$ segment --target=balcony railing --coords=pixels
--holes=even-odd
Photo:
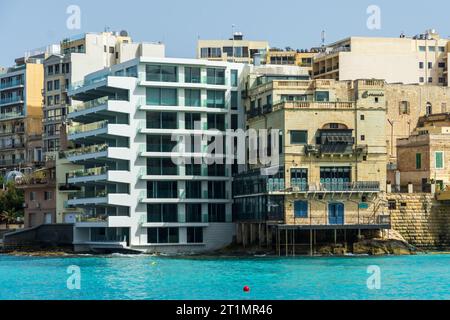
[[[16,80],[9,82],[5,82],[0,84],[0,90],[10,88],[12,87],[24,85],[24,82],[21,78],[21,80]]]
[[[23,97],[17,96],[18,97],[13,97],[1,99],[0,101],[0,105],[15,103],[21,102],[23,101]]]
[[[70,106],[69,107],[69,113],[79,112],[80,111],[90,109],[99,106],[107,104],[109,99],[108,97],[104,97],[100,98],[93,100],[81,104]]]
[[[76,125],[69,128],[69,135],[71,135],[88,132],[104,128],[106,128],[108,124],[108,121],[106,120],[102,121],[83,125]]]
[[[102,144],[100,145],[94,145],[80,148],[66,151],[65,150],[64,154],[66,158],[83,155],[88,154],[92,154],[97,153],[104,152],[108,150],[108,145],[106,144]]]
[[[99,191],[91,192],[79,192],[71,194],[68,197],[69,200],[85,199],[98,198],[106,197],[108,193],[107,192],[106,190],[97,190]]]
[[[309,183],[305,181],[297,181],[296,179],[291,181],[291,188],[287,189],[285,185],[285,180],[281,178],[279,179],[269,179],[266,187],[268,192],[380,192],[380,182],[374,181],[343,182]]]
[[[107,167],[95,167],[97,168],[83,169],[75,170],[68,173],[68,178],[74,178],[81,177],[94,176],[103,175],[107,173],[108,169]]]
[[[0,160],[0,166],[5,166],[20,165],[25,163],[25,160],[23,159],[17,159],[11,160],[13,159],[8,159],[6,160]]]
[[[96,78],[88,79],[72,83],[69,87],[69,90],[73,91],[83,87],[89,85],[101,82],[105,80],[106,80],[108,75],[103,75]]]

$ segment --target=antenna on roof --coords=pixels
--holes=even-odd
[[[322,47],[326,46],[325,45],[325,37],[326,33],[325,35],[325,30],[322,30],[321,35]]]

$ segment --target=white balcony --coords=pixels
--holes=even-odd
[[[69,173],[68,183],[71,184],[83,183],[105,181],[109,182],[122,183],[127,183],[131,182],[131,173],[128,171],[119,171],[102,167],[100,168],[96,168],[84,170],[77,170],[73,172]]]
[[[88,160],[99,159],[106,159],[131,160],[130,148],[114,147],[109,147],[106,145],[94,145],[87,147],[66,151],[65,154],[66,159],[71,162],[76,162]]]
[[[126,124],[110,124],[106,121],[101,121],[85,125],[81,125],[73,126],[69,128],[69,132],[68,139],[71,140],[84,139],[84,138],[100,136],[112,136],[131,137],[130,126]]]

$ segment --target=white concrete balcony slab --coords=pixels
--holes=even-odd
[[[125,206],[132,203],[131,195],[127,194],[109,194],[105,195],[99,195],[96,197],[85,197],[82,195],[78,195],[80,196],[67,200],[67,206],[77,207],[89,205],[89,206],[96,205]]]
[[[203,176],[181,175],[141,175],[140,178],[141,180],[152,181],[156,180],[159,181],[172,181],[176,180],[177,181],[231,181],[231,177],[223,176]]]
[[[150,223],[144,223],[143,222],[142,227],[147,228],[166,227],[208,227],[209,225],[209,223],[202,222],[198,222],[174,223],[163,223],[165,222],[159,223],[152,222]]]
[[[144,105],[140,105],[139,110],[144,111],[162,111],[183,112],[202,112],[209,113],[222,114],[226,114],[230,111],[226,108],[209,108],[205,106],[194,107],[190,106],[153,106],[142,104]]]
[[[141,203],[148,204],[169,203],[204,203],[225,204],[230,203],[233,201],[230,199],[196,199],[176,198],[144,198],[140,200]]]

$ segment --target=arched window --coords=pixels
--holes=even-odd
[[[429,102],[427,102],[426,107],[426,114],[427,116],[432,114],[432,104]]]

